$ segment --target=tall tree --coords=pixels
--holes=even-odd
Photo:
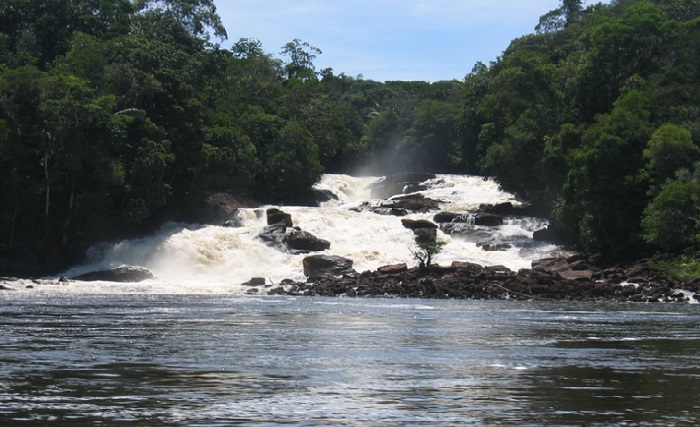
[[[289,80],[295,79],[304,80],[315,78],[315,67],[313,61],[322,51],[318,48],[313,46],[308,43],[296,38],[284,45],[280,53],[284,56],[288,57],[288,61],[284,67]]]

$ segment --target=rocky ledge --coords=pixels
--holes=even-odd
[[[280,286],[270,289],[269,294],[320,296],[375,297],[398,297],[448,299],[552,301],[681,302],[700,302],[700,279],[687,283],[679,282],[642,262],[625,267],[601,268],[578,255],[567,257],[547,259],[534,262],[532,269],[526,269],[515,272],[500,266],[484,267],[476,264],[456,262],[449,266],[433,266],[427,269],[409,268],[404,264],[383,267],[376,270],[361,273],[346,271],[339,275],[328,275],[308,278],[305,282],[283,281]]]

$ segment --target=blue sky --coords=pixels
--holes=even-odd
[[[318,71],[327,67],[333,68],[334,73],[380,81],[395,80],[417,80],[430,81],[463,79],[477,61],[488,63],[495,60],[508,46],[512,39],[534,32],[540,16],[559,6],[560,0],[219,0],[214,2],[230,37],[223,44],[226,48],[243,37],[260,40],[265,51],[278,57],[282,46],[296,38],[309,43],[323,51],[314,62]]]

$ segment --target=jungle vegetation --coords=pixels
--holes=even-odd
[[[40,254],[58,264],[77,260],[88,243],[140,233],[176,216],[211,192],[230,192],[268,202],[291,201],[308,191],[324,172],[383,174],[411,170],[493,175],[504,188],[535,204],[570,245],[615,261],[660,253],[696,260],[700,245],[700,0],[620,0],[584,7],[582,1],[562,0],[560,7],[543,15],[534,32],[516,39],[490,64],[477,63],[463,78],[439,82],[372,81],[327,69],[318,70],[313,63],[322,50],[297,38],[270,54],[256,39],[242,39],[222,48],[227,36],[212,0],[4,0],[0,5],[0,252]]]

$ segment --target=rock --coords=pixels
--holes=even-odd
[[[512,248],[512,244],[490,241],[488,242],[480,242],[476,244],[483,250],[489,252],[504,251]]]
[[[326,240],[318,238],[312,234],[308,232],[296,229],[295,229],[284,237],[284,242],[288,249],[300,251],[323,251],[330,248],[330,242]]]
[[[486,205],[484,204],[480,205],[479,210],[491,214],[503,216],[509,215],[513,215],[514,209],[514,205],[510,202],[506,202],[493,205]]]
[[[408,210],[401,208],[396,208],[389,206],[371,206],[367,203],[363,203],[360,207],[352,208],[353,211],[358,212],[367,211],[372,212],[379,215],[387,215],[399,217],[405,216],[409,214]]]
[[[545,228],[538,230],[533,233],[533,240],[540,242],[548,242],[555,243],[563,245],[570,245],[574,241],[573,237],[573,233],[557,227],[551,224]]]
[[[518,205],[514,205],[510,202],[505,202],[503,203],[499,203],[495,205],[481,205],[480,210],[484,212],[504,216],[514,216],[518,217],[531,216],[538,216],[535,207],[526,203]]]
[[[434,241],[436,239],[438,226],[430,221],[424,220],[417,220],[403,219],[402,224],[407,228],[413,231],[416,237],[416,242],[421,243]]]
[[[566,259],[558,258],[546,258],[543,259],[532,261],[531,265],[532,269],[538,271],[555,272],[562,271],[569,268],[569,264]]]
[[[436,214],[433,218],[434,221],[439,224],[455,222],[467,222],[462,220],[464,215],[456,213],[444,211],[445,212],[440,212]]]
[[[260,287],[265,286],[266,282],[266,278],[257,277],[253,277],[255,278],[252,278],[248,281],[241,284],[243,286],[256,287]]]
[[[267,222],[268,225],[283,225],[286,227],[293,227],[293,222],[290,214],[284,212],[279,209],[275,208],[270,208],[266,210]]]
[[[679,290],[683,289],[696,299],[700,299],[700,293],[688,289],[690,283],[682,285],[643,264],[598,271],[570,269],[565,254],[561,257],[535,262],[533,269],[523,269],[516,273],[502,266],[483,267],[469,262],[455,262],[449,267],[435,266],[429,269],[409,268],[404,264],[381,267],[375,271],[369,271],[353,275],[331,275],[309,278],[306,283],[282,282],[282,287],[273,289],[269,292],[293,295],[323,296],[441,298],[486,300],[491,299],[574,301],[679,302],[688,302],[688,298]],[[617,280],[613,281],[606,279],[627,272],[640,273],[638,277],[626,277],[637,282],[636,286],[621,286]]]
[[[393,199],[383,204],[382,207],[391,208],[404,209],[411,212],[417,212],[422,213],[434,210],[439,209],[439,201],[428,198],[420,194],[410,194],[412,195],[401,196]]]
[[[437,225],[427,220],[420,220],[402,219],[402,224],[404,227],[414,231],[418,229],[437,229],[438,227]]]
[[[287,228],[284,224],[267,225],[263,230],[258,236],[263,242],[280,250],[286,250],[287,248],[285,241]]]
[[[131,282],[140,282],[154,277],[150,271],[144,268],[132,266],[123,266],[117,268],[86,273],[72,278],[73,280],[86,281],[99,281],[120,282],[124,283]]]
[[[303,269],[305,277],[318,277],[332,275],[332,276],[342,274],[345,272],[351,271],[353,264],[352,260],[338,256],[326,255],[312,255],[303,259]]]
[[[498,226],[503,225],[503,217],[499,215],[488,213],[478,213],[474,219],[474,225],[485,226]]]
[[[557,273],[561,278],[569,280],[583,280],[581,279],[590,280],[593,276],[594,272],[591,270],[583,270],[565,269],[567,270],[558,271]]]
[[[378,273],[386,275],[395,274],[399,274],[407,271],[408,269],[407,265],[405,263],[402,263],[398,264],[390,265],[379,267],[377,270]]]

